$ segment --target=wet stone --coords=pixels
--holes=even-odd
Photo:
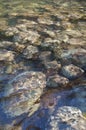
[[[69,82],[69,80],[68,79],[57,74],[58,75],[50,76],[48,77],[47,82],[47,86],[50,88],[56,88],[66,86]]]
[[[35,44],[36,41],[37,43],[40,36],[37,31],[30,30],[26,30],[26,27],[24,31],[20,31],[17,35],[14,35],[13,40],[15,42],[24,43],[31,42],[31,44]]]
[[[0,48],[4,48],[4,49],[8,48],[14,44],[15,43],[7,41],[3,41],[1,42],[0,43]]]
[[[53,75],[58,73],[61,68],[61,64],[59,63],[55,60],[51,61],[48,62],[46,61],[45,60],[44,64],[47,76]]]
[[[2,50],[0,50],[0,61],[13,61],[14,59],[14,55],[12,51]]]
[[[54,46],[54,44],[59,43],[59,40],[54,39],[47,37],[49,38],[45,38],[43,42],[42,42],[40,46],[45,49],[52,50],[53,50]]]
[[[6,31],[5,29],[5,36],[8,37],[15,36],[13,35],[18,34],[19,31],[18,30],[16,27],[9,27],[9,29],[8,27]]]
[[[20,53],[24,51],[22,50],[24,50],[26,46],[22,44],[20,44],[17,42],[15,42],[11,47],[11,49],[15,51],[15,52],[19,52]]]
[[[42,51],[41,53],[40,51],[39,59],[44,62],[45,61],[50,61],[52,57],[52,55],[51,51]]]
[[[69,130],[85,130],[86,128],[86,120],[83,116],[82,113],[78,108],[74,107],[66,106],[62,106],[64,107],[60,107],[58,110],[54,111],[54,115],[53,113],[52,116],[49,118],[48,123],[46,130],[57,130],[61,129],[62,130],[62,129]]]
[[[62,73],[66,78],[71,79],[75,79],[81,76],[84,72],[84,70],[79,67],[76,66],[72,64],[65,66],[62,67]]]
[[[0,92],[0,94],[2,94],[5,99],[1,100],[0,105],[5,115],[10,118],[11,117],[15,117],[27,112],[29,112],[29,109],[32,108],[32,105],[35,106],[33,105],[37,99],[39,99],[46,85],[46,79],[44,74],[40,72],[36,72],[32,71],[28,72],[29,71],[22,73],[17,76],[12,80],[7,83],[9,84],[5,86],[3,92]]]
[[[38,20],[39,23],[42,24],[50,25],[53,24],[53,21],[48,18],[39,17]]]
[[[55,36],[55,32],[45,29],[44,32],[46,32],[50,37],[54,38]]]
[[[63,64],[66,64],[71,63],[69,64],[73,63],[78,66],[86,70],[86,50],[85,49],[77,48],[79,49],[74,49],[68,50],[64,52],[63,50],[63,54],[62,52],[60,59]]]
[[[37,59],[38,57],[38,52],[39,52],[37,47],[30,45],[26,47],[23,52],[23,57],[25,57],[27,59]]]

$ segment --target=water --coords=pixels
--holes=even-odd
[[[0,34],[4,34],[2,32],[6,30],[9,27],[13,27],[21,23],[25,24],[28,20],[31,24],[27,27],[31,30],[37,31],[40,35],[39,43],[40,42],[44,42],[46,38],[50,38],[52,39],[61,41],[63,38],[63,42],[60,47],[62,49],[78,48],[78,47],[86,49],[86,1],[84,0],[42,0],[44,1],[38,0],[8,0],[0,0]],[[0,103],[0,110],[1,110],[0,114],[0,129],[3,130],[7,127],[4,126],[7,125],[9,130],[13,123],[17,124],[14,129],[16,130],[20,130],[20,126],[21,126],[23,130],[26,130],[26,128],[31,129],[40,130],[39,126],[41,126],[41,129],[42,130],[45,130],[46,126],[46,123],[49,117],[53,113],[54,109],[58,109],[59,107],[67,105],[68,106],[74,106],[80,109],[84,114],[85,116],[86,110],[86,96],[84,92],[86,91],[86,74],[79,79],[80,80],[72,81],[71,86],[67,86],[67,89],[62,88],[62,90],[49,90],[42,96],[41,101],[37,103],[39,106],[38,110],[34,112],[31,118],[29,120],[28,115],[28,113],[23,113],[25,114],[20,117],[16,119],[10,119],[4,115],[4,113],[1,109],[1,108],[2,103]],[[42,68],[38,66],[39,61],[29,61],[29,69],[28,66],[28,61],[25,60],[20,57],[22,55],[19,55],[15,60],[14,65],[14,75],[18,75],[15,73],[17,70],[20,72],[18,64],[25,70],[31,69],[42,70]],[[3,77],[0,81],[2,84],[1,80],[3,80],[4,84],[7,83],[7,80],[9,80],[11,76],[11,73],[8,78],[8,76],[5,72],[5,68],[8,64],[1,63],[1,66],[0,75],[4,74],[6,78],[6,82]],[[66,31],[72,32],[72,34],[68,34],[68,36],[72,39],[75,44],[65,46],[65,41],[67,41],[67,38]],[[12,39],[8,39],[2,35],[0,37],[0,42],[5,40],[12,41]],[[0,85],[0,93],[2,90],[3,85],[1,84]],[[46,30],[51,32],[46,32],[49,34],[47,36],[45,32]],[[3,101],[2,96],[1,94],[0,96],[0,100]],[[31,125],[32,122],[33,128],[32,126],[28,127],[29,123]],[[55,36],[51,33],[52,32],[56,33],[55,34]],[[35,25],[31,23],[35,21]],[[58,34],[59,31],[60,37]],[[37,127],[34,127],[35,124]],[[83,40],[83,45],[82,43]],[[2,127],[3,124],[3,129]]]

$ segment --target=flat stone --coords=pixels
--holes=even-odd
[[[38,52],[39,52],[37,47],[30,45],[26,47],[23,52],[23,57],[25,57],[27,59],[34,59],[38,57]]]
[[[27,112],[29,112],[29,109],[32,108],[32,105],[35,106],[33,105],[37,99],[39,99],[43,91],[43,88],[47,87],[46,86],[46,78],[44,74],[40,72],[36,72],[32,71],[28,72],[29,71],[22,73],[17,76],[10,81],[8,83],[5,87],[2,93],[3,97],[6,97],[4,98],[6,99],[2,98],[4,99],[0,102],[0,105],[2,108],[5,115],[10,118],[11,117],[15,117]]]
[[[66,78],[71,79],[75,79],[81,76],[84,72],[84,70],[79,67],[76,66],[72,64],[65,66],[62,67],[62,73]]]
[[[69,82],[70,81],[66,78],[59,75],[55,75],[53,76],[49,76],[47,80],[47,86],[50,88],[56,88],[66,86]]]

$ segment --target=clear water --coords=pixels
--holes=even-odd
[[[35,17],[42,17],[45,19],[52,18],[50,19],[54,21],[55,24],[58,20],[59,21],[56,17],[57,16],[61,14],[61,15],[63,18],[63,22],[67,20],[68,16],[69,15],[73,15],[74,19],[72,18],[70,19],[72,24],[72,27],[67,25],[66,29],[67,28],[75,28],[79,31],[82,32],[84,37],[86,36],[86,1],[84,0],[0,0],[0,31],[4,30],[9,26],[15,26],[18,22],[18,20],[23,19],[28,19],[31,21],[35,21]],[[57,108],[61,106],[68,105],[75,106],[79,108],[82,112],[86,113],[86,109],[85,105],[82,100],[83,99],[79,100],[77,99],[74,91],[71,89],[72,90],[67,90],[65,93],[63,89],[62,92],[63,93],[54,92],[56,91],[51,91],[47,93],[47,96],[43,97],[42,101],[41,102],[42,107],[42,111],[44,111],[44,116],[41,118],[43,130],[45,129],[45,124],[47,119],[49,115],[48,116],[49,109],[44,109],[47,108],[49,106],[49,102],[51,102],[52,101],[48,100],[50,98],[53,102],[54,103],[54,98],[56,103],[56,106]],[[9,123],[8,118],[4,115],[3,114],[2,110],[0,113],[0,120],[2,124],[5,120],[6,123]],[[26,127],[29,120],[28,118],[27,120],[22,127],[24,127],[23,129],[25,130],[25,126]],[[82,79],[81,78],[82,85],[84,81],[85,86],[86,85],[86,81]],[[35,121],[39,126],[40,122],[39,120],[38,120],[36,121]],[[36,112],[38,113],[41,111],[40,109]],[[80,84],[80,82],[78,82],[75,84]],[[44,26],[45,28],[47,27],[45,26]],[[35,26],[34,29],[36,29]],[[83,49],[85,46],[83,47],[82,45]],[[82,103],[82,105],[79,104]],[[85,78],[86,80],[86,75]],[[78,94],[79,96],[79,91]],[[58,98],[61,97],[60,99]],[[62,15],[63,13],[63,17]],[[64,17],[65,15],[65,19]],[[77,19],[76,17],[77,15]],[[53,30],[52,28],[51,30]],[[45,117],[46,115],[46,119]],[[16,128],[15,130],[17,130]],[[81,18],[78,18],[79,17]],[[74,87],[74,84],[73,85]],[[81,89],[80,90],[81,92]]]

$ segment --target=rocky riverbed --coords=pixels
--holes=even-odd
[[[77,0],[68,1],[70,0],[44,0],[43,2],[39,0],[26,1],[20,0],[19,2],[15,0],[15,2],[1,0],[0,5],[0,61],[0,130],[86,130],[86,22],[86,11],[85,7],[86,7],[84,0],[81,1]]]

